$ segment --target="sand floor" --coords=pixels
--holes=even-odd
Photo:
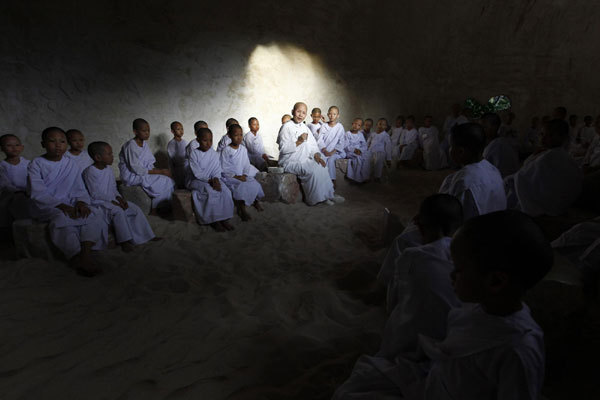
[[[165,240],[140,246],[128,255],[116,248],[98,254],[98,260],[105,268],[104,275],[91,279],[80,277],[62,263],[35,259],[9,260],[5,250],[0,269],[0,399],[326,399],[348,374],[358,354],[375,351],[385,316],[381,292],[375,290],[374,277],[386,252],[380,240],[384,206],[408,223],[423,198],[436,191],[447,172],[397,171],[384,184],[351,185],[341,182],[338,192],[347,198],[343,205],[307,207],[303,204],[264,203],[265,213],[252,212],[253,220],[247,224],[235,219],[236,231],[221,234],[194,224],[149,217],[154,230]],[[574,319],[582,326],[592,311],[582,309],[578,286],[572,284],[568,270],[556,272],[564,283],[549,281],[531,295],[533,303],[557,302],[557,307],[541,307],[540,319],[553,330],[549,337],[556,346],[576,334],[593,344],[596,327],[573,330]],[[571,380],[583,376],[566,367],[572,364],[581,365],[577,345],[568,352],[548,352],[553,375],[546,394],[549,399],[567,398]],[[578,384],[588,393],[599,388],[590,379]]]

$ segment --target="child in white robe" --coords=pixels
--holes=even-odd
[[[10,134],[0,135],[0,150],[5,154],[6,158],[0,162],[0,228],[9,228],[13,220],[24,219],[30,218],[30,199],[26,196],[27,186],[27,172],[30,161],[25,158],[20,156],[24,148],[20,140],[17,136]]]
[[[565,145],[569,140],[569,126],[565,121],[556,119],[544,124],[542,136],[542,148],[540,152],[529,157],[519,171],[505,179],[506,190],[509,202],[508,206],[522,211],[532,216],[539,216],[543,215],[556,216],[566,213],[567,209],[576,201],[582,190],[583,174],[577,164],[567,152]]]
[[[259,211],[264,211],[258,200],[265,196],[262,187],[255,177],[258,170],[250,164],[246,148],[242,145],[243,137],[243,131],[240,125],[236,124],[231,124],[228,133],[232,142],[222,150],[220,158],[223,181],[231,191],[240,217],[244,221],[249,221],[251,217],[246,210],[246,206],[253,206]]]
[[[194,133],[196,137],[196,138],[189,142],[186,148],[185,162],[186,174],[188,170],[187,165],[187,161],[189,158],[191,152],[199,147],[198,134],[200,128],[208,128],[208,124],[204,121],[200,120],[201,121],[197,121],[194,125]],[[187,183],[187,176],[186,178],[185,177]]]
[[[332,206],[335,202],[344,199],[336,195],[329,174],[314,137],[306,125],[302,123],[306,117],[307,109],[306,104],[300,102],[295,104],[292,111],[293,119],[287,122],[281,127],[278,135],[279,155],[279,165],[283,167],[285,172],[295,174],[300,179],[306,203],[310,206],[323,202]]]
[[[446,336],[446,321],[449,310],[453,307],[459,307],[460,303],[454,292],[450,278],[453,267],[450,255],[450,243],[453,235],[463,222],[462,207],[459,201],[453,196],[445,194],[436,194],[428,197],[422,202],[418,213],[413,219],[420,233],[422,245],[408,248],[400,253],[396,253],[394,247],[390,248],[378,276],[379,281],[387,287],[387,309],[390,315],[383,331],[380,349],[376,356],[394,360],[399,355],[415,352],[417,348],[418,335],[422,334],[441,340]]]
[[[284,114],[281,119],[281,121],[282,125],[286,124],[288,121],[292,120],[292,116],[289,114]]]
[[[413,115],[406,117],[405,128],[398,142],[398,160],[400,164],[406,167],[409,167],[413,165],[412,161],[419,146],[418,138],[419,138],[418,132],[415,126],[415,119]]]
[[[437,170],[445,168],[448,166],[446,154],[441,150],[439,140],[439,132],[437,128],[432,125],[433,118],[427,115],[424,119],[424,125],[418,129],[419,135],[419,146],[422,151],[423,161],[423,167],[427,170]]]
[[[220,152],[231,143],[231,139],[228,134],[229,127],[233,124],[239,124],[237,120],[233,118],[228,118],[226,122],[226,132],[222,137],[219,142],[217,146],[217,152]]]
[[[465,220],[475,216],[506,209],[507,201],[502,178],[498,169],[482,157],[482,153],[485,143],[484,133],[481,125],[474,123],[466,123],[454,127],[450,135],[451,153],[454,163],[461,166],[460,170],[449,175],[445,178],[438,192],[452,194],[459,199],[463,206],[463,213]]]
[[[66,133],[68,144],[69,142],[70,149],[65,153],[65,157],[72,159],[79,168],[81,172],[94,162],[93,161],[85,150],[85,138],[82,132],[76,129],[69,129]]]
[[[503,178],[516,172],[520,167],[518,152],[514,148],[509,139],[504,136],[499,136],[498,132],[501,122],[499,116],[494,113],[485,113],[481,118],[481,124],[483,127],[487,143],[482,156],[499,170]]]
[[[399,155],[399,148],[398,148],[400,140],[404,131],[404,117],[400,115],[396,117],[395,126],[390,133],[390,138],[392,145],[392,158],[397,159]]]
[[[317,142],[319,139],[319,135],[321,126],[323,126],[323,118],[322,113],[320,108],[313,108],[310,115],[312,120],[313,121],[306,124],[309,129]]]
[[[367,148],[367,144],[361,132],[362,123],[362,119],[356,117],[352,123],[352,130],[345,132],[345,153],[348,160],[346,177],[355,182],[361,183],[370,180],[371,168],[370,155]]]
[[[183,188],[185,185],[185,170],[186,150],[188,143],[184,138],[183,140],[184,130],[183,125],[177,121],[173,121],[170,126],[173,137],[168,143],[167,147],[167,151],[169,158],[169,165],[175,182],[178,188]]]
[[[220,154],[213,149],[212,134],[209,128],[199,128],[196,133],[199,145],[196,149],[190,152],[188,160],[188,172],[186,176],[186,187],[192,191],[192,197],[195,215],[199,224],[208,224],[220,233],[235,229],[228,221],[233,215],[234,205],[231,192],[226,185],[221,183],[222,172],[220,158]]]
[[[543,382],[545,361],[543,332],[533,319],[528,308],[522,301],[524,294],[547,274],[553,263],[552,249],[539,228],[531,218],[517,211],[505,210],[477,217],[470,220],[455,234],[451,244],[451,255],[454,265],[452,276],[455,292],[464,305],[449,311],[446,336],[442,341],[420,335],[418,358],[410,354],[403,354],[395,360],[386,361],[362,356],[358,361],[349,380],[336,391],[332,399],[379,398],[392,398],[433,400],[458,399],[464,400],[539,399]]]
[[[51,127],[45,129],[42,133],[42,146],[47,150],[45,154],[32,160],[28,167],[28,192],[33,203],[32,212],[32,217],[38,220],[49,222],[50,237],[55,246],[60,250],[81,275],[92,276],[100,272],[99,268],[95,265],[91,257],[92,247],[101,240],[101,233],[107,229],[102,219],[89,209],[90,199],[83,182],[81,173],[78,167],[70,158],[64,157],[67,147],[66,133],[61,128]]]
[[[244,136],[243,143],[248,152],[248,156],[251,164],[259,170],[262,171],[266,170],[269,164],[270,157],[265,151],[262,137],[259,132],[260,126],[258,119],[252,116],[248,121],[248,125],[250,129]]]
[[[362,128],[361,132],[368,144],[368,142],[369,137],[372,133],[372,129],[374,122],[371,118],[368,118],[364,120],[363,130]]]
[[[135,136],[124,144],[121,149],[119,155],[119,169],[121,179],[126,186],[141,186],[144,191],[152,199],[151,211],[150,215],[156,215],[158,208],[165,207],[169,207],[175,186],[175,181],[171,178],[171,173],[169,169],[157,169],[154,165],[156,160],[147,143],[150,136],[150,125],[144,120],[140,118],[133,121],[133,132]]]
[[[331,106],[328,110],[328,115],[329,121],[321,127],[317,142],[317,145],[326,163],[329,174],[335,189],[336,185],[336,167],[335,163],[337,159],[345,158],[345,131],[343,125],[338,122],[339,114],[339,108],[335,106]]]
[[[108,229],[114,228],[116,242],[121,246],[123,251],[128,252],[133,251],[135,245],[146,243],[155,237],[146,217],[142,211],[136,204],[127,201],[118,193],[114,173],[111,167],[114,158],[111,146],[105,142],[93,142],[88,147],[88,152],[94,163],[83,171],[83,180],[91,199],[91,207],[96,209],[98,215],[102,216],[107,227],[102,236],[101,248],[105,249],[108,244]]]
[[[377,123],[375,132],[370,134],[367,141],[368,149],[372,157],[373,169],[373,174],[375,182],[379,182],[383,172],[384,162],[389,167],[391,163],[392,155],[392,146],[390,137],[385,130],[388,121],[384,118],[380,118]]]

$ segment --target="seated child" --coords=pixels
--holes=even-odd
[[[565,213],[570,206],[577,200],[582,190],[583,174],[578,166],[565,149],[565,145],[569,140],[569,126],[565,121],[556,119],[544,124],[542,136],[542,150],[525,160],[523,167],[513,175],[507,177],[505,181],[509,204],[509,208],[514,208],[522,211],[532,216],[557,216]]]
[[[0,162],[0,228],[10,227],[13,220],[30,218],[30,199],[26,196],[27,186],[27,172],[30,161],[20,156],[24,148],[20,140],[17,136],[10,134],[0,135],[0,150],[5,154],[6,158]]]
[[[367,142],[372,132],[371,131],[374,121],[370,118],[368,118],[364,120],[364,123],[363,128],[361,132]],[[387,126],[387,121],[386,124]]]
[[[65,153],[65,157],[72,159],[79,168],[81,172],[86,168],[93,163],[93,161],[85,150],[85,140],[84,136],[82,132],[76,129],[71,129],[66,131],[66,135],[67,139],[70,149]]]
[[[393,251],[393,246],[389,251],[378,277],[382,283],[387,284],[387,310],[391,313],[383,331],[381,347],[376,356],[394,360],[398,355],[416,352],[419,333],[440,340],[446,336],[446,319],[451,308],[461,306],[454,292],[450,276],[454,267],[450,256],[450,244],[454,233],[462,224],[462,207],[459,201],[453,196],[445,194],[436,194],[428,197],[422,202],[418,213],[413,219],[420,233],[422,245],[406,249],[400,253]]]
[[[331,106],[328,111],[329,122],[321,126],[317,142],[318,147],[326,163],[329,174],[335,189],[336,183],[336,167],[335,163],[337,159],[345,158],[345,131],[343,125],[338,122],[339,114],[339,108],[335,106]]]
[[[408,167],[413,165],[412,161],[419,146],[418,140],[419,136],[417,129],[415,127],[415,119],[413,115],[406,117],[405,128],[398,142],[398,159],[401,165]]]
[[[437,170],[448,167],[448,164],[446,154],[440,147],[439,136],[439,132],[437,128],[432,125],[433,118],[430,116],[425,116],[424,121],[424,125],[418,129],[419,135],[419,146],[422,152],[423,166],[426,170]]]
[[[83,182],[81,172],[73,160],[63,156],[67,150],[67,140],[65,132],[61,129],[56,127],[45,128],[42,134],[42,147],[46,150],[45,154],[32,160],[28,167],[28,191],[33,204],[31,209],[32,217],[38,220],[49,222],[50,237],[55,246],[60,250],[80,274],[87,276],[93,276],[101,271],[94,263],[91,256],[92,247],[101,241],[101,233],[107,229],[105,223],[89,208],[90,198]]]
[[[133,132],[135,136],[124,144],[120,150],[119,159],[119,169],[121,179],[126,186],[141,186],[144,191],[152,200],[151,211],[151,215],[155,215],[159,207],[169,207],[173,192],[175,187],[175,183],[171,176],[170,170],[166,169],[157,169],[154,165],[156,160],[147,143],[150,136],[150,125],[144,120],[140,118],[133,121]]]
[[[383,398],[384,394],[394,398],[435,400],[444,399],[478,400],[507,399],[540,399],[544,373],[544,347],[543,332],[533,319],[528,308],[522,301],[523,295],[547,274],[553,263],[552,249],[539,228],[531,218],[517,211],[505,210],[469,219],[455,234],[451,244],[451,255],[454,265],[452,277],[455,292],[464,305],[449,312],[446,337],[442,341],[424,336],[419,337],[419,358],[403,355],[392,361],[360,357],[349,380],[337,390],[334,399],[366,398]]]
[[[292,119],[292,116],[289,114],[284,114],[281,119],[281,121],[282,125],[283,125]]]
[[[520,167],[518,152],[514,148],[509,139],[505,136],[499,136],[498,132],[501,122],[500,117],[494,113],[485,113],[481,118],[481,124],[483,128],[487,144],[483,152],[483,157],[499,170],[503,178],[516,172]]]
[[[185,185],[185,166],[187,141],[183,139],[184,131],[183,125],[177,121],[171,122],[171,131],[174,137],[168,142],[167,149],[170,169],[173,175],[173,178],[178,188],[183,188]]]
[[[234,124],[240,125],[239,124],[237,120],[233,118],[229,118],[226,122],[226,128],[227,132],[223,135],[218,144],[217,148],[217,152],[220,152],[231,143],[231,139],[228,134],[229,127]]]
[[[262,171],[266,170],[269,164],[269,157],[264,148],[262,137],[259,132],[260,126],[258,119],[253,117],[248,120],[248,124],[250,129],[244,136],[243,143],[247,150],[249,159],[252,165],[254,165],[257,169]]]
[[[95,163],[83,170],[83,179],[91,199],[91,206],[99,216],[102,216],[107,227],[114,229],[116,241],[121,246],[123,251],[128,252],[132,251],[135,245],[142,244],[154,238],[155,236],[142,210],[136,204],[126,201],[117,190],[115,177],[111,166],[113,162],[113,152],[111,146],[104,142],[93,142],[88,147],[88,153]],[[106,229],[101,240],[101,248],[106,248],[108,244],[108,229]]]
[[[372,158],[374,180],[379,183],[383,171],[384,161],[389,166],[391,162],[392,147],[390,138],[385,129],[388,121],[384,118],[380,118],[377,123],[375,132],[368,135],[367,146]]]
[[[352,130],[345,132],[345,148],[346,158],[348,159],[347,170],[347,178],[360,183],[370,180],[371,170],[370,154],[367,149],[366,141],[360,130],[362,126],[362,119],[356,117],[352,123]]]
[[[399,148],[398,148],[400,140],[404,131],[404,127],[405,121],[404,116],[400,115],[396,117],[395,127],[389,132],[392,145],[392,158],[397,159],[399,154],[398,152]]]
[[[204,121],[200,120],[201,121],[197,121],[194,125],[194,133],[196,137],[196,138],[189,142],[189,143],[186,147],[186,163],[189,156],[190,152],[198,148],[199,144],[197,137],[199,129],[202,128],[208,128],[208,124]],[[186,171],[187,169],[187,163],[186,165]]]
[[[320,108],[313,108],[311,114],[312,122],[306,124],[309,129],[313,135],[317,142],[319,138],[319,132],[322,125],[323,125],[324,119]],[[291,115],[290,118],[291,121]]]
[[[501,175],[497,168],[481,157],[485,142],[485,138],[481,125],[474,123],[465,123],[460,125],[455,125],[450,136],[450,154],[454,162],[462,167],[459,171],[452,173],[445,178],[438,193],[448,193],[458,198],[463,206],[463,213],[465,220],[475,216],[506,209],[506,196]]]
[[[221,164],[223,181],[231,191],[238,210],[239,215],[243,221],[249,221],[251,217],[246,210],[246,206],[252,205],[259,211],[263,211],[258,199],[265,197],[262,187],[254,178],[258,170],[250,164],[246,148],[242,145],[243,135],[243,131],[240,125],[236,124],[231,124],[228,131],[231,142],[221,153],[220,160]]]
[[[210,224],[216,231],[221,232],[235,228],[227,222],[233,215],[234,206],[231,193],[227,186],[220,182],[222,172],[219,154],[213,149],[212,134],[209,128],[200,128],[196,133],[199,145],[196,149],[190,152],[188,160],[188,171],[186,175],[186,187],[192,191],[192,197],[195,215],[199,224]]]

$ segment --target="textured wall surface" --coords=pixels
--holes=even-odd
[[[548,114],[555,105],[562,104],[578,114],[600,112],[594,91],[600,84],[597,68],[600,57],[594,47],[600,36],[600,3],[584,1],[546,0],[440,2],[432,0],[410,1],[348,1],[340,2],[240,1],[216,2],[180,1],[102,1],[90,2],[57,0],[53,1],[5,1],[0,6],[0,43],[2,55],[0,66],[0,133],[16,133],[25,141],[27,157],[39,154],[39,134],[45,126],[79,127],[89,140],[105,139],[117,149],[130,135],[132,119],[146,117],[152,128],[151,144],[156,152],[170,139],[169,122],[179,119],[184,125],[187,139],[193,138],[192,123],[199,119],[207,120],[217,139],[223,134],[225,119],[235,116],[243,125],[250,116],[259,117],[268,150],[276,153],[274,141],[282,117],[298,99],[325,109],[332,104],[340,105],[342,122],[348,127],[353,116],[393,118],[397,114],[433,114],[440,125],[451,103],[473,96],[482,100],[503,92],[513,99],[518,125],[524,129],[531,114]]]

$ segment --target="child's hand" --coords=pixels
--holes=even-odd
[[[360,155],[362,154],[360,150],[359,149],[355,149],[354,152],[355,154]]]
[[[239,180],[243,182],[246,182],[246,175],[235,175],[234,178]]]
[[[220,192],[221,190],[221,185],[220,181],[217,177],[210,179],[209,183],[213,189]]]
[[[76,214],[76,218],[81,217],[81,218],[85,218],[91,214],[91,211],[85,202],[79,201],[78,201],[75,206]]]
[[[172,174],[170,170],[168,169],[163,169],[162,172],[163,175],[167,176],[172,178]]]
[[[65,215],[66,216],[70,218],[75,219],[77,218],[76,213],[76,211],[74,207],[64,204],[59,204],[56,208],[60,209]]]
[[[314,160],[323,167],[327,166],[326,165],[326,162],[321,158],[320,154],[316,153],[314,157]]]
[[[303,133],[303,134],[299,136],[296,142],[296,146],[298,146],[305,142],[307,140],[308,136],[308,134],[307,133]]]
[[[128,204],[126,200],[122,197],[121,196],[117,196],[117,199],[121,205],[124,210],[127,209],[128,209]]]

